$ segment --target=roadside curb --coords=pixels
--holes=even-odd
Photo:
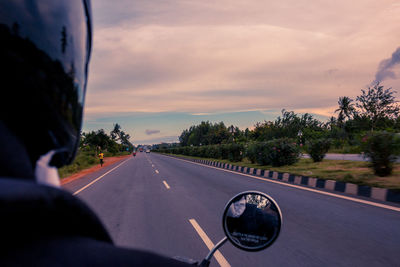
[[[60,179],[60,185],[62,186],[71,182],[79,179],[91,173],[93,173],[101,170],[104,168],[117,163],[130,157],[132,156],[130,155],[126,155],[122,156],[111,157],[111,158],[116,159],[109,162],[110,157],[109,157],[106,157],[107,161],[103,164],[103,167],[99,167],[99,164],[94,165],[88,168],[81,170],[78,172],[64,178]]]
[[[295,175],[288,173],[284,173],[255,168],[240,166],[214,161],[198,159],[185,158],[183,159],[202,164],[246,174],[285,182],[319,189],[323,189],[335,192],[358,196],[365,197],[377,200],[398,203],[400,203],[400,191],[354,184],[332,180],[328,180],[306,176]],[[171,155],[167,155],[176,158],[182,158]]]

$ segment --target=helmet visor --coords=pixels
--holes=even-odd
[[[62,149],[66,153],[58,166],[69,162],[73,159],[79,138],[82,120],[82,114],[86,89],[88,65],[91,47],[91,29],[90,6],[89,1],[81,0],[58,1],[52,0],[20,0],[16,1],[0,0],[0,36],[2,45],[1,54],[1,78],[4,82],[2,88],[3,99],[0,104],[1,118],[27,145],[29,153],[37,157],[53,149]],[[35,131],[30,131],[28,136],[23,133],[29,127],[33,127]],[[32,144],[33,141],[40,144]]]

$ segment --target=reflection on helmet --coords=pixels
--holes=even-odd
[[[1,61],[0,70],[2,89],[0,108],[1,121],[24,143],[33,163],[41,156],[51,150],[63,151],[53,163],[58,166],[68,163],[73,159],[79,138],[87,77],[87,68],[90,54],[91,40],[90,7],[88,1],[77,0],[61,1],[48,0],[26,1],[16,1],[0,0],[0,38],[2,45],[0,52]]]
[[[231,217],[236,218],[242,215],[246,208],[246,200],[244,196],[242,198],[230,205],[229,209],[228,210],[227,216]]]

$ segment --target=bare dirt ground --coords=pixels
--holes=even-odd
[[[63,185],[80,178],[91,173],[98,171],[103,168],[110,165],[125,159],[132,156],[130,155],[124,155],[126,156],[109,157],[105,157],[103,167],[100,166],[100,164],[94,166],[87,169],[81,171],[70,176],[64,178],[60,180],[61,185]]]

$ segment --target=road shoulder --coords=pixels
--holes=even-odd
[[[106,167],[131,157],[131,155],[126,155],[124,156],[111,157],[107,157],[104,159],[104,163],[102,167],[99,164],[89,168],[81,171],[72,175],[61,179],[60,183],[63,185],[67,184],[71,182],[79,179],[84,177],[88,175],[99,171],[105,168]]]

